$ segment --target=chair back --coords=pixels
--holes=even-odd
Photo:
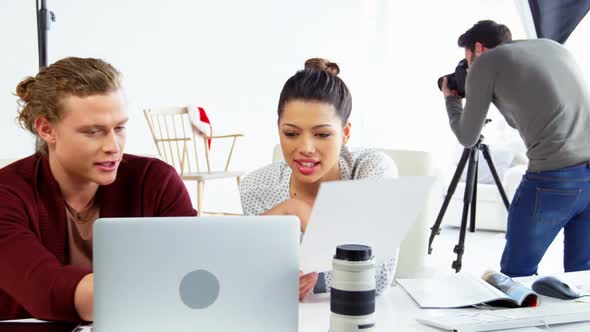
[[[273,163],[275,161],[280,161],[284,160],[284,158],[282,152],[281,146],[280,144],[276,144],[273,149],[272,159]]]
[[[144,114],[158,152],[161,158],[174,167],[175,167],[181,176],[192,173],[199,173],[202,171],[211,172],[207,139],[198,135],[191,124],[187,107],[164,107],[162,108],[152,108],[144,110]],[[201,165],[200,158],[202,162],[204,155],[205,165]]]

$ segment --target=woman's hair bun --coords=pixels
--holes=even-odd
[[[335,63],[329,61],[329,60],[321,58],[311,58],[306,61],[304,67],[306,69],[312,69],[321,70],[329,73],[333,75],[337,76],[340,72],[339,66]]]

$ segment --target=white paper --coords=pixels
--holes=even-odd
[[[487,283],[482,279],[467,273],[459,273],[454,275],[435,278],[397,279],[397,283],[404,288],[407,293],[416,301],[421,308],[458,308],[480,304],[500,299],[509,299],[508,296]]]
[[[415,177],[402,177],[395,179],[379,179],[323,182],[318,193],[301,246],[301,263],[303,272],[330,270],[333,257],[337,246],[343,244],[362,244],[371,246],[377,263],[383,262],[394,256],[398,247],[421,210],[425,207],[435,177],[417,176]]]
[[[10,320],[0,320],[0,323],[48,323],[48,321],[41,320],[30,318],[26,319],[22,319]]]

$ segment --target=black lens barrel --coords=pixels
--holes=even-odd
[[[438,78],[437,83],[438,87],[442,92],[442,84],[445,77],[447,78],[447,85],[449,89],[457,91],[459,96],[463,98],[465,97],[465,84],[467,73],[468,64],[466,59],[462,59],[458,64],[456,68],[454,73],[448,74]]]
[[[342,315],[351,316],[362,316],[371,314],[375,312],[375,289],[367,291],[348,291],[331,288],[331,305],[330,303],[331,312]]]

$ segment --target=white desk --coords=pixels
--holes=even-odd
[[[377,297],[376,308],[376,316],[377,332],[383,332],[400,331],[404,332],[415,331],[442,331],[442,330],[423,325],[414,318],[425,312],[433,312],[445,310],[459,310],[468,311],[477,309],[421,309],[401,287],[397,286],[389,290],[386,294]],[[330,303],[328,294],[310,296],[300,305],[299,316],[299,332],[327,332],[329,328]],[[590,285],[590,271],[584,271],[565,274],[557,276],[562,280],[573,285]],[[551,331],[559,332],[590,331],[590,322],[584,323],[567,324],[551,327]],[[530,328],[513,329],[505,331],[534,332],[548,331],[543,328]],[[516,279],[529,287],[536,278],[532,277]],[[541,297],[541,306],[545,303],[561,301],[546,297]],[[590,302],[590,297],[585,299]],[[585,288],[587,294],[589,289]]]

